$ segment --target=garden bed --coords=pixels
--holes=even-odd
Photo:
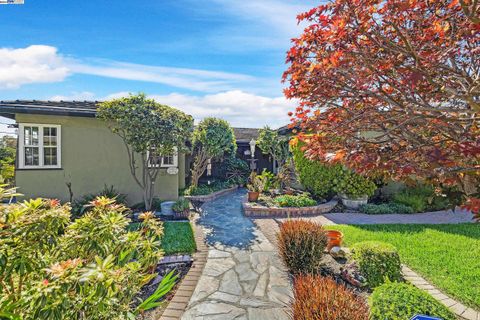
[[[243,205],[244,215],[251,217],[294,217],[306,215],[316,215],[326,213],[330,211],[337,205],[338,201],[334,199],[326,203],[320,204],[315,206],[305,207],[270,207],[262,205],[258,203],[250,202],[244,202]]]
[[[213,200],[221,196],[229,193],[234,191],[238,189],[238,186],[234,186],[229,188],[214,192],[207,195],[194,195],[190,196],[188,195],[184,196],[184,198],[189,200],[192,202],[208,202]]]

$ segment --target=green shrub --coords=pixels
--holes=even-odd
[[[392,200],[396,203],[411,207],[414,211],[415,212],[423,212],[426,210],[427,206],[427,202],[424,196],[420,195],[410,194],[406,192],[400,192],[402,193],[395,194]]]
[[[113,186],[109,186],[105,185],[103,189],[97,193],[93,193],[85,195],[79,200],[73,201],[72,206],[72,215],[76,218],[80,217],[92,207],[88,205],[97,197],[104,197],[112,199],[115,199],[116,203],[126,205],[127,203],[126,199],[126,195],[118,192]]]
[[[294,158],[295,168],[301,183],[305,189],[316,197],[321,198],[329,198],[335,195],[336,192],[335,187],[336,183],[335,179],[339,177],[343,171],[342,165],[334,165],[324,164],[320,162],[307,159],[302,151],[298,147],[292,149]]]
[[[319,276],[307,275],[295,276],[294,283],[294,298],[291,309],[293,319],[304,320],[368,320],[369,316],[369,309],[367,303],[360,297],[344,286],[336,283],[333,279]]]
[[[137,231],[128,231],[127,227],[130,221],[126,216],[128,209],[111,199],[101,197],[93,200],[89,211],[82,217],[71,222],[69,205],[60,205],[58,200],[37,199],[3,207],[0,220],[0,276],[4,290],[0,290],[0,309],[5,310],[15,315],[15,319],[31,320],[36,319],[90,319],[94,320],[135,318],[139,311],[148,309],[151,305],[142,304],[141,310],[135,308],[134,301],[143,286],[157,276],[153,271],[162,255],[159,239],[163,232],[162,224],[150,213],[143,213]]]
[[[289,271],[293,274],[317,273],[328,241],[326,233],[321,225],[310,221],[300,220],[288,220],[280,225],[280,230],[277,236],[280,255]]]
[[[303,195],[282,195],[275,198],[274,199],[275,204],[276,204],[281,207],[306,207],[318,205],[316,201],[306,194],[301,194]]]
[[[393,320],[407,320],[417,314],[432,316],[447,320],[455,320],[456,318],[446,307],[436,300],[426,292],[409,284],[403,283],[386,283],[381,286],[376,288],[370,298],[370,307],[371,305],[370,316],[370,320],[382,320],[386,319]]]
[[[333,179],[335,184],[334,189],[338,194],[343,194],[350,198],[358,198],[364,196],[372,196],[377,188],[374,182],[352,171],[347,169],[343,169],[339,176]]]
[[[414,213],[414,211],[411,207],[398,203],[385,203],[381,204],[368,204],[362,205],[359,207],[359,211],[366,214],[393,214],[397,213],[402,214],[409,214]]]
[[[157,211],[161,211],[161,205],[163,201],[158,198],[154,197],[152,202],[152,206],[151,210]],[[144,201],[137,203],[132,206],[131,207],[132,210],[141,211],[145,211],[145,205]]]
[[[181,198],[177,200],[172,207],[172,210],[176,212],[182,212],[186,210],[190,209],[190,203],[187,199],[183,198]]]
[[[203,184],[196,187],[195,186],[191,186],[186,189],[185,188],[184,195],[194,196],[199,195],[206,195],[222,190],[230,188],[238,184],[234,181],[215,181],[209,185]]]
[[[387,279],[391,281],[398,281],[402,279],[401,274],[401,265],[399,256],[396,248],[393,246],[387,243],[372,241],[358,242],[352,246],[353,259],[357,262],[361,273],[366,279],[369,287],[374,288],[384,283]]]
[[[263,184],[264,184],[262,191],[263,192],[267,192],[271,190],[279,187],[279,183],[275,175],[271,172],[265,169],[263,169],[262,173],[259,175],[257,177],[263,180]]]
[[[293,149],[294,160],[296,169],[301,183],[310,193],[319,198],[328,198],[338,193],[346,195],[353,198],[356,198],[364,195],[371,196],[376,189],[375,183],[368,179],[338,164],[333,165],[307,159],[302,151],[298,147]]]
[[[250,173],[250,169],[248,164],[244,160],[234,157],[230,157],[224,161],[225,175],[225,179],[228,181],[234,182],[237,184],[242,185],[247,183],[248,177]]]
[[[412,207],[412,209],[416,212],[434,211],[441,210],[458,204],[456,199],[460,196],[451,188],[444,188],[440,194],[436,194],[433,186],[420,184],[416,186],[407,188],[398,193],[393,196],[393,202]],[[448,196],[453,192],[454,197]]]

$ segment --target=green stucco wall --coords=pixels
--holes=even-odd
[[[104,185],[112,186],[120,192],[126,194],[129,204],[134,204],[142,201],[142,191],[133,178],[130,172],[126,150],[121,138],[115,135],[98,119],[77,117],[16,114],[17,123],[61,124],[61,169],[24,169],[16,171],[16,184],[22,194],[27,198],[43,197],[59,199],[63,201],[69,201],[69,193],[66,183],[71,182],[74,199],[79,198],[86,194],[98,192],[103,189]],[[185,173],[185,156],[180,153],[178,161],[179,173],[174,175],[167,174],[166,169],[160,169],[156,183],[156,197],[165,200],[174,200],[178,198],[178,187],[184,187]]]

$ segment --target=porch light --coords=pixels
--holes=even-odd
[[[256,141],[252,138],[250,142],[249,141],[250,150],[252,158],[253,158],[255,153]]]

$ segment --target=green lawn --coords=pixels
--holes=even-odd
[[[480,311],[480,224],[462,224],[458,225],[363,225],[349,226],[343,225],[329,226],[325,228],[343,231],[346,246],[350,246],[357,242],[367,240],[376,240],[390,243],[397,247],[402,261],[447,294],[457,298],[465,304]]]
[[[183,253],[188,254],[192,253],[196,250],[196,246],[195,242],[192,228],[189,222],[164,222],[164,235],[162,238],[162,248],[166,255],[179,253]]]
[[[164,234],[161,240],[162,248],[164,251],[165,255],[178,254],[188,254],[192,253],[196,250],[196,246],[195,242],[192,228],[189,222],[170,222],[168,221],[163,223],[164,230]],[[137,230],[139,223],[131,223],[128,228],[130,230]]]

